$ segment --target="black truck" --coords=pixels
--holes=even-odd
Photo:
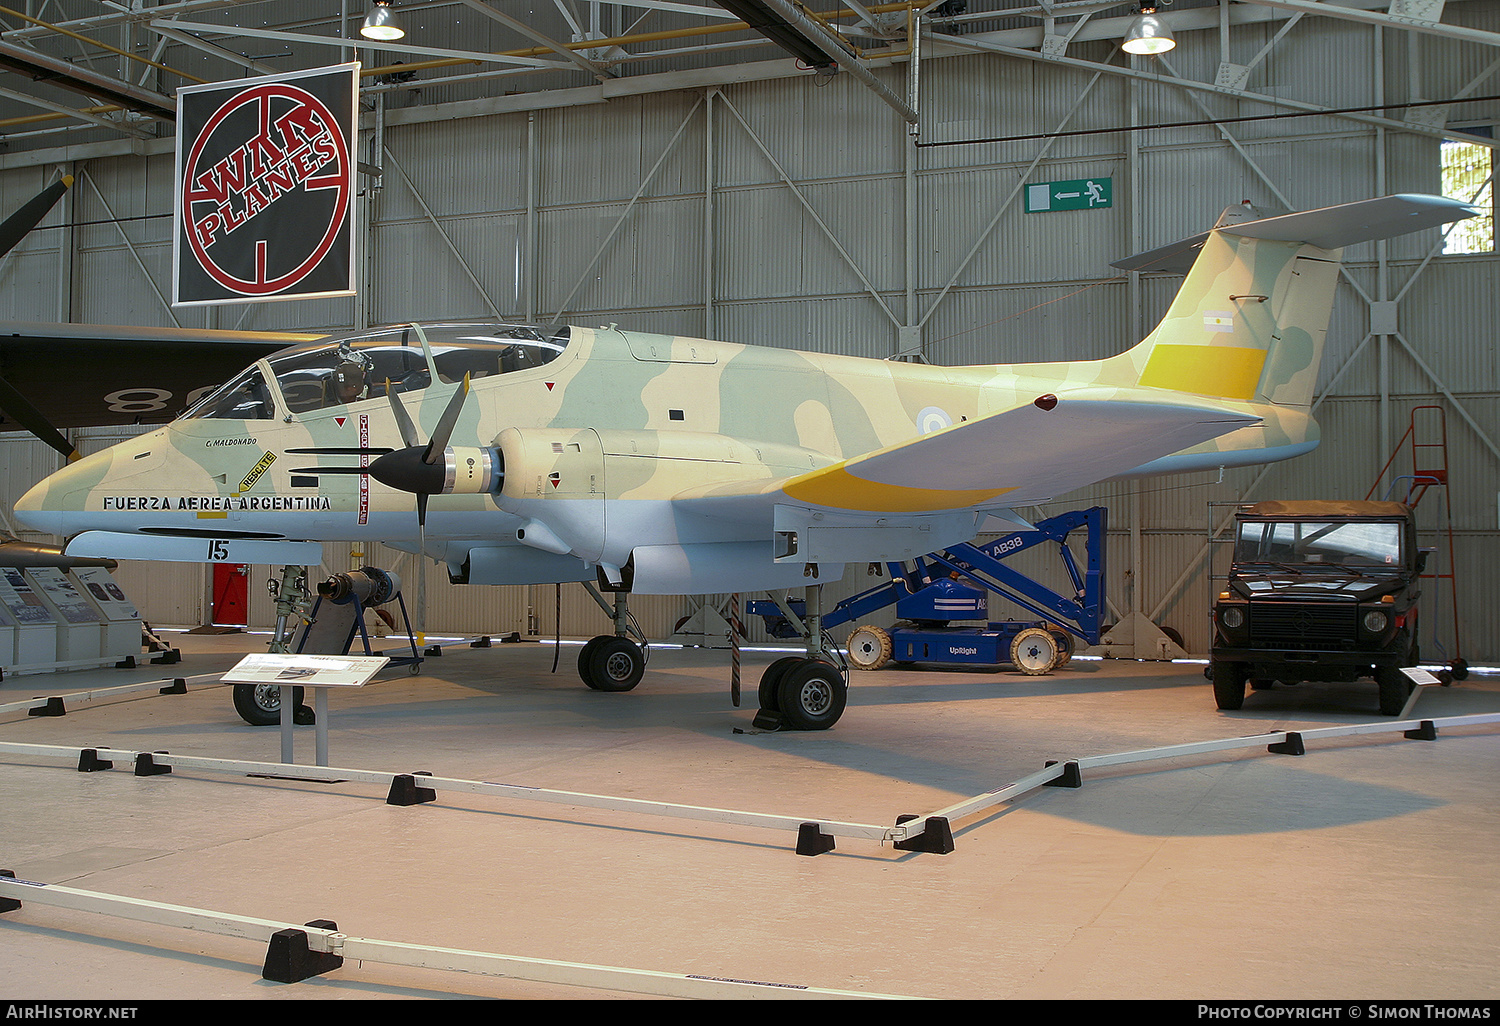
[[[1380,714],[1399,715],[1413,686],[1401,669],[1418,663],[1417,601],[1426,553],[1418,549],[1413,510],[1403,503],[1382,501],[1263,501],[1240,509],[1236,514],[1233,560],[1226,588],[1220,593],[1213,609],[1214,636],[1209,673],[1218,709],[1240,710],[1248,685],[1255,690],[1304,681],[1350,681],[1369,676],[1378,684]]]

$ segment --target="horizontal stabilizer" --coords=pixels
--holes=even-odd
[[[1224,227],[1222,232],[1271,241],[1307,243],[1323,249],[1335,249],[1363,242],[1390,238],[1478,215],[1482,211],[1470,204],[1441,196],[1401,194],[1303,212],[1297,212]]]
[[[1482,212],[1473,205],[1447,197],[1416,194],[1400,194],[1313,210],[1245,220],[1223,217],[1215,231],[1270,241],[1306,243],[1324,249],[1337,249],[1362,242],[1385,239],[1475,216]],[[1185,275],[1211,233],[1204,233],[1114,262],[1111,266],[1130,271],[1162,271]]]
[[[1220,407],[1096,397],[1073,393],[1061,397],[1043,396],[1029,404],[973,421],[964,422],[849,461],[804,474],[782,483],[781,492],[794,501],[838,509],[877,512],[924,512],[987,505],[1006,506],[1034,504],[1260,421],[1257,417]]]

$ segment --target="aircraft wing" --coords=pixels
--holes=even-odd
[[[261,357],[286,347],[323,337],[317,334],[12,322],[0,324],[0,430],[28,430],[57,447],[52,428],[167,422],[183,410],[194,393],[222,384]]]
[[[1010,507],[1036,504],[1259,421],[1257,417],[1220,406],[1103,397],[1082,391],[1041,397],[1030,403],[972,421],[965,422],[865,455],[775,483],[774,491],[795,502],[863,513],[920,513],[971,507]]]

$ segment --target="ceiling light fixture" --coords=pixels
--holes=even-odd
[[[1157,5],[1148,0],[1141,4],[1138,15],[1131,23],[1126,33],[1122,47],[1126,52],[1139,55],[1154,55],[1166,52],[1175,47],[1176,43],[1172,33],[1163,20],[1156,15]]]
[[[396,40],[404,37],[405,33],[393,8],[390,0],[375,0],[360,30],[360,34],[369,39],[384,41]]]

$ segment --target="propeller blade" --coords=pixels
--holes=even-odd
[[[35,196],[0,224],[0,256],[6,254],[36,227],[73,183],[73,176],[65,175]]]
[[[466,373],[459,387],[455,391],[443,413],[433,437],[429,442],[424,457],[424,462],[431,464],[435,463],[439,454],[447,447],[452,431],[461,412],[462,405],[470,389],[470,376]]]
[[[390,447],[305,447],[301,448],[290,448],[283,450],[288,454],[335,455],[371,455],[378,456],[387,454],[393,451]]]
[[[0,409],[18,425],[66,457],[69,462],[77,461],[81,456],[64,435],[45,418],[41,412],[7,381],[0,377]]]
[[[416,507],[417,511],[419,534],[419,554],[426,555],[425,540],[425,524],[428,493],[423,492],[417,494]]]
[[[391,389],[389,380],[387,382],[387,395],[391,405],[404,446],[410,448],[421,444],[420,439],[412,422],[399,397],[399,393]]]

